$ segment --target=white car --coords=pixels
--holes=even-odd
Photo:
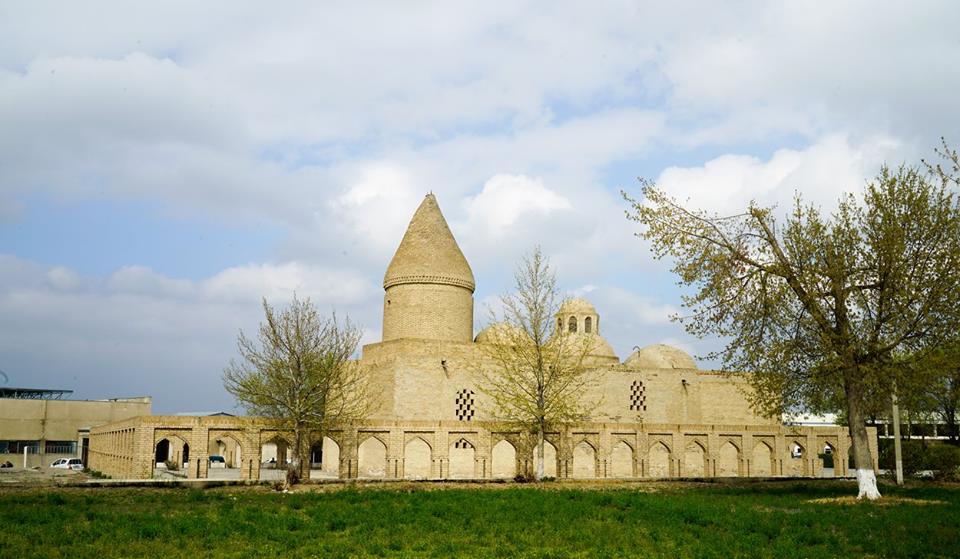
[[[83,466],[82,462],[80,458],[62,458],[51,463],[50,467],[53,468],[63,469],[78,470],[83,470]]]

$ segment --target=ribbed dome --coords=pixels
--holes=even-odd
[[[459,286],[474,291],[475,283],[472,271],[451,232],[439,208],[435,197],[432,193],[427,195],[413,216],[400,244],[387,269],[384,279],[384,288],[404,284],[439,284]]]
[[[625,360],[625,365],[635,368],[670,369],[698,369],[694,359],[688,354],[677,348],[663,344],[654,344],[635,351]]]
[[[564,301],[559,311],[560,314],[598,314],[595,308],[588,300],[581,298],[573,298]]]

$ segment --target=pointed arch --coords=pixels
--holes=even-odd
[[[432,476],[432,448],[426,440],[418,436],[408,441],[404,448],[404,479],[426,479]]]
[[[801,477],[807,475],[806,466],[808,461],[807,450],[803,444],[796,440],[791,440],[788,444],[788,449],[790,456],[785,469],[785,474],[792,477]]]
[[[773,449],[764,441],[758,441],[754,446],[751,457],[751,464],[750,475],[754,477],[768,477],[772,476],[774,471],[773,462]]]
[[[740,475],[740,450],[733,442],[728,440],[722,444],[718,452],[717,465],[717,470],[716,475],[719,477],[735,477]]]
[[[340,475],[340,446],[335,440],[325,435],[320,441],[315,442],[311,449],[311,478],[316,478],[337,479]]]
[[[611,453],[611,477],[618,478],[628,478],[635,477],[634,468],[634,450],[630,444],[620,439],[613,447]]]
[[[386,446],[377,436],[368,436],[361,444],[358,449],[358,477],[365,478],[385,478],[387,470],[386,457]]]
[[[823,446],[823,451],[820,457],[820,473],[821,477],[836,477],[836,465],[837,451],[835,445],[828,441],[824,441]]]
[[[588,333],[592,333],[593,328],[592,327],[592,317],[588,316],[584,319],[584,332],[590,334]]]
[[[682,477],[704,477],[706,469],[705,465],[706,459],[706,452],[704,447],[698,440],[692,440],[687,443],[684,452]]]
[[[513,444],[504,438],[496,444],[492,450],[491,465],[491,471],[492,477],[510,479],[516,476],[517,451]]]
[[[572,477],[577,478],[596,478],[596,448],[586,440],[582,440],[573,448],[573,466]]]
[[[557,461],[557,451],[555,446],[548,440],[544,440],[544,476],[556,478],[558,474]],[[537,468],[539,463],[539,458],[536,443],[533,446],[533,458],[534,472]]]
[[[670,477],[671,473],[671,454],[669,449],[663,441],[657,441],[649,448],[647,462],[647,473],[648,477],[659,478]]]
[[[473,444],[464,438],[459,438],[449,447],[449,470],[448,477],[451,479],[471,479],[475,477],[476,452]]]
[[[578,330],[578,326],[576,317],[570,316],[568,320],[568,333],[576,333]]]

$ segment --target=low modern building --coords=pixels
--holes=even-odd
[[[148,416],[151,412],[151,398],[146,397],[99,400],[78,400],[66,399],[73,391],[0,387],[0,462],[10,462],[19,467],[27,467],[46,466],[58,458],[71,457],[81,457],[86,464],[90,430],[98,426],[140,416]]]
[[[414,215],[384,277],[383,341],[364,346],[359,362],[379,396],[367,420],[330,427],[311,453],[319,475],[346,478],[432,479],[511,478],[534,469],[534,438],[522,429],[498,421],[482,388],[482,371],[494,366],[488,349],[502,326],[491,325],[474,336],[473,296],[475,281],[472,270],[449,229],[433,195],[428,195]],[[632,478],[742,476],[824,476],[821,454],[848,457],[850,443],[846,428],[834,425],[792,425],[754,413],[748,404],[749,385],[742,376],[699,369],[692,357],[674,347],[656,344],[636,351],[622,361],[602,336],[600,313],[587,300],[567,300],[556,317],[556,327],[585,341],[592,349],[587,359],[594,382],[581,398],[597,404],[586,420],[557,427],[546,435],[545,474],[563,478]],[[226,456],[227,468],[235,477],[258,479],[266,456],[282,461],[291,442],[290,434],[259,418],[144,416],[97,427],[91,431],[91,467],[115,477],[150,478],[159,467],[174,467],[192,478],[226,474],[208,469],[208,455]],[[847,475],[847,460],[840,459],[830,474]],[[870,429],[871,449],[876,458],[876,432]]]

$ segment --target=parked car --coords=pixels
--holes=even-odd
[[[226,465],[224,457],[220,455],[209,455],[209,468],[226,468]]]
[[[52,468],[76,470],[83,470],[84,467],[80,458],[62,458],[51,463],[50,467]]]

